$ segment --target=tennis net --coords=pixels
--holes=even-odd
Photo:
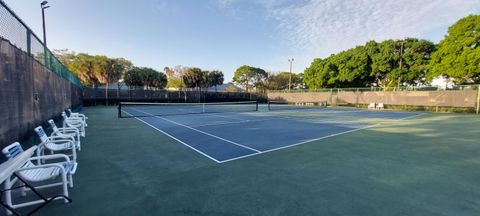
[[[178,115],[212,113],[237,112],[243,112],[258,111],[258,101],[243,101],[241,102],[230,102],[208,103],[153,103],[131,102],[120,102],[118,108],[118,118],[129,117],[142,117],[155,116]]]
[[[268,110],[270,111],[283,110],[290,110],[309,109],[314,109],[323,108],[327,106],[327,102],[326,101],[306,102],[300,102],[294,103],[282,101],[269,101],[268,104]]]

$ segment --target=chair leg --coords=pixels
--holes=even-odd
[[[5,180],[4,184],[4,188],[5,190],[3,194],[4,194],[4,197],[5,203],[7,206],[12,207],[12,203],[11,190],[10,190],[12,186],[11,177],[9,177]],[[12,213],[10,210],[6,209],[6,213],[7,215],[11,215]]]
[[[73,178],[72,174],[70,174],[68,175],[70,188],[73,188]]]
[[[67,177],[65,172],[62,172],[62,176],[63,188],[63,195],[66,197],[68,197],[68,192],[67,181]],[[70,201],[64,198],[64,202],[67,203]]]

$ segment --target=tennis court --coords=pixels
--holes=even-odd
[[[336,108],[268,111],[264,105],[260,105],[258,111],[157,116],[260,150],[265,153],[251,154],[244,158],[218,163],[206,156],[221,152],[221,148],[204,150],[204,155],[176,140],[181,139],[189,145],[201,144],[198,140],[205,139],[216,145],[230,149],[231,145],[192,130],[157,117],[117,118],[117,110],[113,107],[86,107],[83,111],[89,118],[88,136],[78,160],[83,168],[78,170],[75,177],[76,185],[70,192],[75,201],[67,205],[48,205],[38,215],[366,215],[478,215],[480,208],[478,201],[480,194],[478,165],[480,161],[479,128],[480,120],[476,115],[381,111],[373,111],[345,108]],[[265,150],[322,137],[326,138],[287,148],[271,151]],[[173,138],[161,133],[156,127],[166,131],[184,130]],[[265,145],[257,146],[254,141],[259,138],[274,147]],[[305,128],[315,132],[307,135],[299,125],[309,125]],[[140,121],[146,119],[157,126],[152,127]],[[358,128],[364,128],[338,135],[334,134]],[[275,142],[269,142],[267,136],[272,133]],[[277,132],[283,127],[289,131]],[[235,153],[246,150],[239,147]]]
[[[223,103],[201,104],[166,104],[144,103],[126,103],[121,111],[135,118],[197,152],[219,163],[230,161],[303,144],[376,126],[379,121],[400,120],[417,116],[421,114],[416,112],[377,111],[341,108],[325,108],[281,105],[267,111],[265,106],[259,105],[255,103]]]

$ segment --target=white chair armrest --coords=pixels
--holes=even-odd
[[[50,140],[54,142],[54,141],[61,140],[66,140],[75,141],[75,138],[73,136],[69,135],[62,134],[61,136],[52,136],[48,137]]]
[[[64,121],[68,124],[84,124],[85,122],[80,120],[72,119],[74,120],[70,119],[66,119],[68,120]]]
[[[79,130],[76,128],[70,128],[64,127],[66,128],[59,128],[58,127],[59,131],[64,132],[74,132],[79,133]]]
[[[67,120],[72,120],[83,121],[83,118],[79,116],[70,116],[72,117],[68,117]]]
[[[71,113],[71,116],[76,117],[88,118],[83,114],[77,113],[76,113]]]
[[[61,169],[61,172],[65,173],[65,169],[64,168],[61,164],[57,163],[52,163],[48,164],[36,165],[32,167],[25,167],[17,169],[16,172],[20,172],[21,171],[37,169],[42,168],[56,167]]]
[[[43,160],[60,159],[62,158],[65,159],[66,162],[70,162],[70,160],[68,156],[64,154],[52,154],[50,155],[44,155],[31,157],[30,160],[39,160],[37,159]]]

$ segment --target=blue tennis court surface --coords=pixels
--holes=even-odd
[[[412,112],[375,111],[352,109],[320,109],[266,112],[248,112],[212,113],[182,115],[148,116],[151,108],[134,107],[136,108],[126,108],[122,111],[133,116],[145,116],[136,118],[201,154],[217,162],[221,163],[302,144],[371,127],[376,124],[368,122],[354,121],[356,117],[392,120],[399,120],[416,116],[420,113]],[[343,116],[348,120],[339,119]],[[294,115],[299,113],[305,116]]]

